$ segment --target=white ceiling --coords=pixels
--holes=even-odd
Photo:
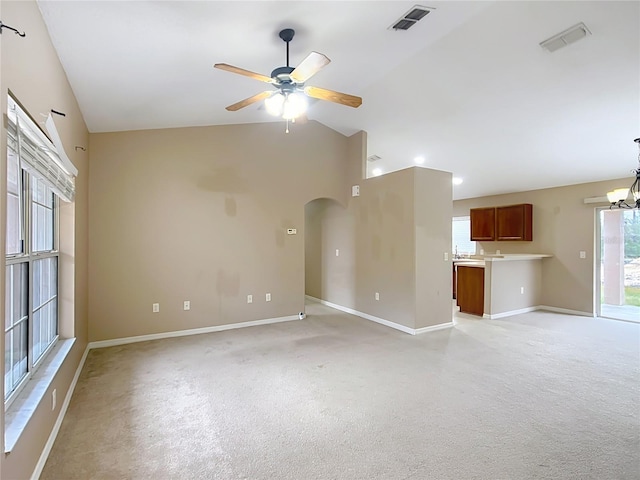
[[[640,2],[524,1],[428,1],[420,4],[436,9],[406,33],[387,28],[416,4],[412,1],[202,1],[39,1],[39,6],[90,131],[94,132],[273,121],[257,104],[237,112],[227,112],[223,107],[264,90],[265,84],[213,68],[214,63],[227,63],[268,75],[276,67],[285,65],[285,45],[276,35],[281,28],[292,27],[297,33],[291,44],[291,62],[293,66],[313,50],[323,52],[333,62],[306,83],[361,96],[364,104],[358,109],[320,101],[310,106],[309,117],[348,135],[360,130],[368,131],[368,153],[382,157],[374,165],[387,172],[410,166],[417,155],[426,158],[424,166],[453,172],[465,182],[453,189],[455,199],[625,177],[636,167],[638,151],[633,139],[640,136]],[[593,34],[552,54],[542,49],[538,43],[582,21]]]

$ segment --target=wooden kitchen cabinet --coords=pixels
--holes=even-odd
[[[532,241],[532,213],[533,209],[531,204],[519,204],[505,206],[470,209],[471,236],[470,240],[475,241]]]
[[[495,241],[495,223],[496,209],[494,206],[489,208],[478,208],[470,210],[471,241]]]
[[[477,266],[467,266],[459,265],[457,268],[457,303],[460,308],[460,312],[483,316],[484,311],[484,276],[485,268]]]
[[[519,204],[513,205],[496,207],[496,225],[495,230],[496,236],[496,240],[501,241],[532,241],[532,204]]]

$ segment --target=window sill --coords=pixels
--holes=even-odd
[[[37,408],[41,403],[54,378],[70,351],[76,338],[59,340],[29,381],[22,391],[9,407],[5,414],[5,454],[10,453],[15,446]]]

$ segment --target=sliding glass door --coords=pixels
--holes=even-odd
[[[640,322],[640,210],[618,210],[600,209],[598,213],[598,280],[597,285],[598,291],[596,296],[599,316],[629,321]]]

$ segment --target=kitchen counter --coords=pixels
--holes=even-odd
[[[540,303],[542,280],[542,259],[553,257],[547,254],[490,254],[453,260],[454,278],[454,295],[461,312],[470,313],[488,318],[499,318],[535,309]]]

